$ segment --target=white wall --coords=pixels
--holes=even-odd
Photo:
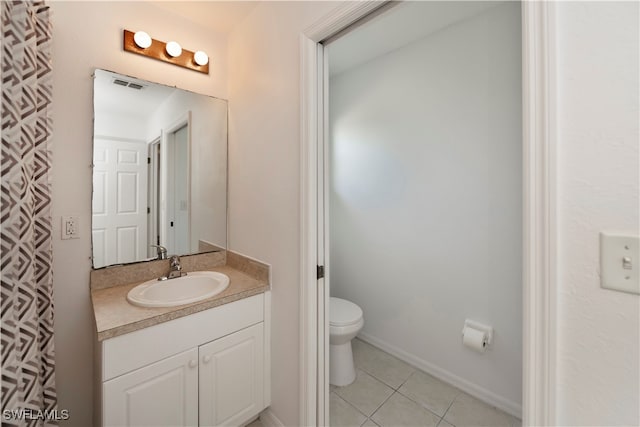
[[[515,2],[497,6],[330,79],[331,196],[330,201],[330,271],[331,295],[354,301],[364,310],[364,335],[409,356],[433,373],[451,381],[455,376],[478,387],[479,397],[495,401],[495,394],[517,412],[521,404],[522,290],[522,166],[520,5]],[[461,333],[466,317],[494,327],[494,344],[484,355],[462,346]]]
[[[559,71],[560,134],[558,168],[560,172],[560,276],[558,372],[559,392],[558,405],[559,425],[638,424],[638,319],[640,312],[638,297],[599,289],[597,277],[597,231],[604,227],[634,229],[638,223],[638,142],[637,138],[638,88],[638,5],[633,3],[561,2],[558,6],[559,45],[557,52]],[[299,127],[298,31],[330,9],[332,4],[275,4],[263,2],[230,38],[231,153],[231,247],[241,251],[257,250],[256,254],[274,264],[274,380],[274,411],[289,425],[297,424],[298,266],[297,246],[299,219],[298,211]]]
[[[94,327],[89,294],[90,247],[91,190],[92,176],[90,166],[92,157],[93,111],[92,97],[93,80],[91,76],[94,68],[102,68],[218,97],[227,98],[227,60],[226,37],[212,32],[170,13],[144,2],[71,2],[53,1],[52,6],[53,36],[53,219],[54,230],[53,253],[55,320],[56,376],[60,409],[69,409],[71,418],[65,425],[92,426],[93,341]],[[122,32],[124,28],[134,30],[143,29],[155,38],[162,40],[177,39],[189,50],[202,49],[211,56],[210,74],[206,75],[122,51]],[[80,214],[80,239],[60,241],[60,215]]]
[[[148,143],[160,136],[160,131],[174,125],[179,120],[186,117],[191,111],[191,227],[190,252],[197,252],[200,239],[222,247],[227,246],[227,125],[228,119],[227,114],[228,104],[225,100],[202,96],[199,94],[186,91],[175,91],[154,112],[149,121],[147,139]]]
[[[640,221],[639,86],[639,2],[559,2],[557,6],[558,56],[558,99],[559,231],[558,394],[558,425],[640,425],[640,300],[638,296],[600,288],[598,234],[602,230],[625,230],[638,234]]]
[[[300,124],[299,102],[300,98],[300,32],[335,7],[335,2],[261,2],[229,37],[230,153],[230,219],[229,224],[230,246],[233,250],[251,255],[272,265],[272,408],[277,417],[288,426],[299,426],[299,268],[300,216],[299,212]]]
[[[595,232],[603,227],[632,228],[638,224],[637,103],[638,84],[637,3],[610,6],[599,3],[563,3],[559,5],[561,134],[559,167],[561,171],[561,298],[559,302],[561,339],[559,351],[559,413],[561,425],[602,424],[604,416],[620,424],[638,425],[638,297],[598,289]],[[71,409],[71,420],[66,425],[91,426],[92,394],[93,322],[89,299],[90,239],[92,104],[92,69],[99,67],[227,99],[227,48],[224,37],[142,2],[53,2],[54,96],[53,198],[54,234],[54,290],[56,314],[56,370],[60,409]],[[282,3],[262,2],[229,38],[230,166],[231,248],[263,259],[273,264],[273,409],[287,425],[298,425],[298,372],[299,108],[299,31],[337,5],[327,2]],[[157,39],[179,38],[187,48],[204,48],[212,57],[211,72],[208,76],[121,51],[122,28],[144,29]],[[59,241],[60,215],[81,214],[81,239]]]

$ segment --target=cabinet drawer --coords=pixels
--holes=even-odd
[[[264,321],[264,295],[260,294],[247,298],[163,323],[147,328],[100,342],[102,363],[101,381],[105,381],[170,356],[197,346],[205,342],[212,341],[239,330]]]

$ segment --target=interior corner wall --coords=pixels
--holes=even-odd
[[[93,105],[93,73],[95,67],[227,99],[227,36],[218,34],[145,2],[80,2],[52,1],[53,85],[53,164],[52,168],[53,196],[53,256],[55,319],[56,379],[60,409],[69,409],[70,419],[62,425],[77,426],[93,426],[93,382],[96,375],[93,370],[93,351],[95,328],[89,292],[89,274],[91,267],[91,224]],[[206,75],[123,51],[122,46],[124,28],[132,30],[143,29],[156,39],[164,40],[175,39],[191,50],[202,49],[208,53],[211,59],[210,75]],[[79,239],[61,241],[61,215],[78,215],[80,219]]]
[[[456,23],[426,37],[335,76],[330,79],[330,278],[331,294],[357,303],[364,311],[363,337],[397,353],[434,375],[475,392],[476,396],[519,415],[521,404],[522,372],[522,177],[521,16],[518,2],[508,2]],[[461,334],[466,318],[494,327],[494,342],[483,355],[462,345]]]
[[[229,92],[230,98],[229,139],[229,224],[230,248],[272,264],[272,411],[286,426],[300,425],[300,378],[299,374],[300,334],[299,324],[300,248],[300,32],[337,6],[334,2],[312,1],[290,2],[264,2],[260,3],[229,36]]]
[[[557,141],[558,187],[558,295],[557,380],[556,425],[640,425],[640,296],[600,288],[599,255],[599,232],[603,230],[622,230],[636,235],[640,234],[640,156],[639,101],[640,11],[638,2],[556,2]]]

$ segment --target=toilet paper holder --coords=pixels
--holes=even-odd
[[[484,346],[485,348],[491,345],[493,337],[493,327],[486,325],[480,323],[469,319],[465,319],[464,326],[462,330],[463,337],[466,329],[473,329],[484,332],[486,335],[484,342]]]

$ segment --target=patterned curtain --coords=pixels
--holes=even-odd
[[[51,60],[51,28],[49,18],[49,7],[42,1],[5,1],[1,2],[1,119],[2,125],[0,172],[1,298],[0,346],[1,350],[2,425],[54,425],[56,406],[54,362],[51,220],[50,150],[51,128],[50,112],[52,91]]]

